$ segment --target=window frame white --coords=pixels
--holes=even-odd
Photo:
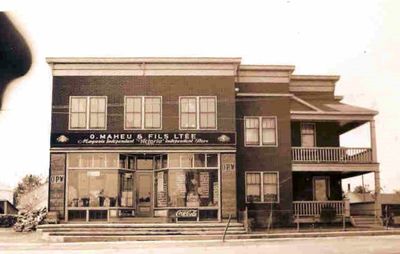
[[[163,126],[163,100],[162,96],[150,96],[130,95],[126,95],[128,96],[124,96],[124,130],[162,130]],[[160,100],[160,127],[151,128],[147,127],[145,127],[145,104],[146,98],[159,98]],[[129,127],[126,126],[127,110],[127,99],[130,98],[140,98],[141,100],[141,113],[140,111],[141,119],[141,128]]]
[[[279,175],[279,171],[246,171],[244,180],[245,182],[245,200],[246,204],[254,203],[257,204],[263,204],[280,203],[280,188]],[[256,201],[250,202],[248,201],[247,188],[247,174],[255,174],[255,173],[260,175],[260,188],[261,201]],[[272,174],[270,173],[276,174],[276,180],[277,196],[277,200],[275,201],[265,201],[264,198],[264,174]]]
[[[243,125],[244,138],[243,142],[245,147],[278,147],[279,142],[278,137],[278,123],[277,116],[244,116]],[[263,133],[262,123],[263,119],[274,119],[275,123],[275,144],[264,144],[263,141]],[[246,119],[250,119],[248,118],[258,118],[258,122],[259,126],[258,127],[258,136],[259,134],[258,140],[258,144],[248,144],[246,135],[247,131],[246,124]]]
[[[108,114],[108,97],[106,96],[69,96],[69,104],[68,125],[68,130],[107,130]],[[93,98],[104,98],[105,100],[105,110],[104,115],[105,113],[104,120],[104,128],[90,128],[90,113],[91,115],[90,108],[90,99],[92,99]],[[72,107],[72,100],[75,98],[84,98],[86,101],[86,117],[85,122],[86,120],[85,128],[81,128],[71,127]]]
[[[217,96],[207,96],[209,95],[203,96],[193,96],[189,95],[187,96],[179,96],[178,100],[179,104],[179,130],[217,130],[218,128],[218,101]],[[215,102],[215,127],[210,127],[202,128],[200,125],[200,99],[202,98],[213,98]],[[191,98],[196,100],[196,127],[194,128],[188,128],[182,127],[182,120],[181,113],[182,115],[181,106],[181,99],[185,99],[183,98]],[[207,113],[209,112],[205,112],[203,113]]]

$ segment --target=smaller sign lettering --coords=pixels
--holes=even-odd
[[[223,165],[223,171],[234,171],[235,169],[235,164],[233,163],[226,163],[224,164]]]
[[[52,175],[50,178],[50,183],[53,184],[64,183],[64,175]]]

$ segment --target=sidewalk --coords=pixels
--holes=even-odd
[[[226,241],[254,240],[271,239],[313,238],[328,237],[366,236],[375,236],[396,235],[400,235],[400,228],[378,229],[371,229],[367,228],[363,229],[355,228],[348,228],[345,232],[340,228],[331,228],[329,229],[303,229],[299,232],[295,229],[274,229],[269,232],[265,230],[258,230],[247,234],[229,235],[226,236]],[[12,228],[0,228],[0,246],[18,244],[41,243],[51,243],[41,238],[43,235],[39,232],[22,233],[14,232]],[[170,241],[183,242],[188,241],[178,237],[177,240],[172,240]],[[217,241],[222,241],[222,234],[220,238],[213,238]],[[201,237],[197,237],[197,241],[202,241]]]

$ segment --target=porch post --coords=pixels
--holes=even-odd
[[[380,198],[380,192],[381,188],[380,183],[380,174],[379,170],[374,172],[375,192],[375,217],[380,218],[382,214]],[[377,164],[377,153],[376,134],[375,121],[373,118],[370,122],[370,129],[371,143],[372,157],[372,161]]]
[[[375,171],[374,173],[375,187],[375,214],[376,218],[380,218],[382,215],[381,203],[380,198],[380,188],[381,190],[380,183],[380,173],[379,171]]]
[[[377,153],[376,136],[375,121],[373,118],[370,122],[370,141],[372,153],[372,160],[375,164],[377,161]]]

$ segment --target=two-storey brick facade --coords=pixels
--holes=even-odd
[[[340,98],[334,97],[334,85],[338,76],[294,76],[294,66],[240,65],[240,58],[51,58],[47,60],[53,69],[53,85],[49,209],[58,213],[64,221],[81,220],[123,220],[127,217],[157,217],[169,222],[184,220],[207,221],[211,220],[220,221],[229,217],[239,218],[247,206],[260,223],[274,210],[274,219],[283,224],[291,222],[294,214],[298,214],[306,201],[332,201],[339,213],[344,212],[341,194],[341,178],[374,171],[379,183],[379,171],[376,162],[375,147],[351,151],[340,149],[339,135],[367,122],[373,122],[374,111],[354,107],[340,103]]]

